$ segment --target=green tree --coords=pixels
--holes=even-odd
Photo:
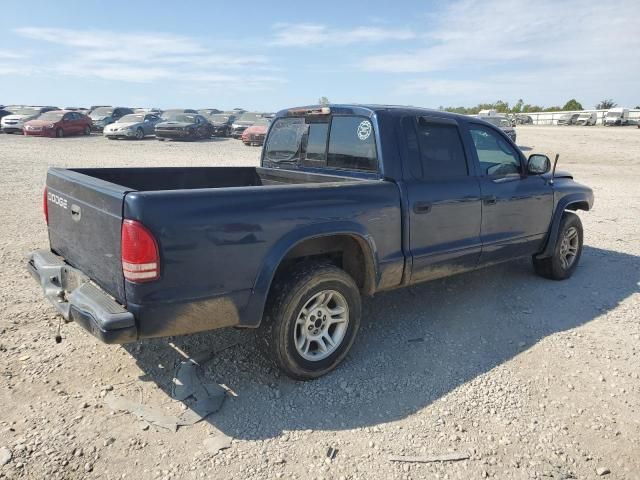
[[[596,109],[601,110],[608,110],[608,109],[616,107],[618,105],[611,99],[605,99],[596,105]]]
[[[583,107],[580,102],[579,102],[575,99],[570,99],[570,100],[566,102],[562,110],[567,111],[574,111],[583,110]]]
[[[318,99],[318,104],[321,105],[329,105],[330,103],[329,99],[325,96],[323,96]]]
[[[512,113],[521,113],[523,108],[523,103],[524,105],[523,99],[518,99],[518,100],[511,110]]]

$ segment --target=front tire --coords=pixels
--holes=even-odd
[[[561,220],[555,248],[552,257],[537,259],[533,257],[533,264],[536,273],[545,278],[556,280],[563,280],[571,277],[578,265],[581,256],[583,245],[583,228],[579,216],[572,212],[565,212]]]
[[[88,126],[85,126],[84,131],[85,132],[83,132],[85,136],[89,136],[91,134],[91,130],[90,126],[86,125]]]
[[[308,380],[317,378],[335,369],[347,354],[353,343],[360,325],[361,311],[361,300],[359,290],[353,279],[341,269],[333,265],[308,262],[296,267],[277,279],[272,289],[259,334],[261,343],[266,354],[278,367],[284,373],[295,380]]]
[[[58,128],[56,131],[56,137],[59,138],[63,138],[64,136],[64,130],[62,128]]]
[[[144,139],[144,132],[142,128],[138,128],[136,131],[135,137],[137,140],[141,140]]]

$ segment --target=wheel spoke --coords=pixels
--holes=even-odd
[[[326,353],[328,350],[327,346],[325,342],[325,338],[323,337],[321,337],[314,341],[318,344],[318,346],[319,350],[324,353]]]
[[[327,332],[325,332],[322,337],[322,338],[327,346],[328,344],[328,347],[332,348],[336,345],[335,344],[333,340]]]
[[[329,309],[329,312],[332,318],[338,315],[340,315],[344,314],[346,310],[344,307],[340,306],[336,306],[335,308],[331,309]]]
[[[560,258],[562,266],[565,270],[567,267],[567,260],[565,256],[563,255],[562,254]]]
[[[334,294],[334,292],[328,292],[325,296],[322,303],[323,306],[328,307],[329,304],[333,298]]]

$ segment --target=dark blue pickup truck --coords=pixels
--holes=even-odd
[[[551,173],[550,159],[543,155],[525,157],[502,130],[479,119],[418,108],[383,106],[336,105],[287,109],[278,113],[270,127],[259,167],[49,169],[44,200],[51,248],[30,253],[27,267],[66,321],[75,321],[105,343],[127,343],[144,338],[188,334],[225,327],[261,328],[260,341],[278,366],[292,378],[313,379],[335,368],[351,347],[360,324],[361,296],[480,268],[521,257],[532,257],[536,273],[551,279],[566,279],[575,271],[582,251],[583,230],[575,209],[589,210],[593,202],[593,192],[565,173]]]

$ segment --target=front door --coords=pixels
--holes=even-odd
[[[455,120],[433,116],[407,117],[403,119],[403,130],[407,137],[403,143],[407,149],[408,170],[406,178],[410,224],[409,228],[410,246],[413,262],[411,278],[412,283],[433,279],[472,269],[477,266],[481,250],[480,230],[481,216],[480,187],[471,164],[465,154],[458,125]]]
[[[470,122],[469,130],[480,170],[479,174],[482,197],[482,252],[480,263],[485,265],[523,256],[532,255],[541,249],[549,226],[553,210],[553,194],[551,185],[543,178],[537,175],[528,176],[525,172],[525,158],[505,137],[502,133],[486,125]]]

